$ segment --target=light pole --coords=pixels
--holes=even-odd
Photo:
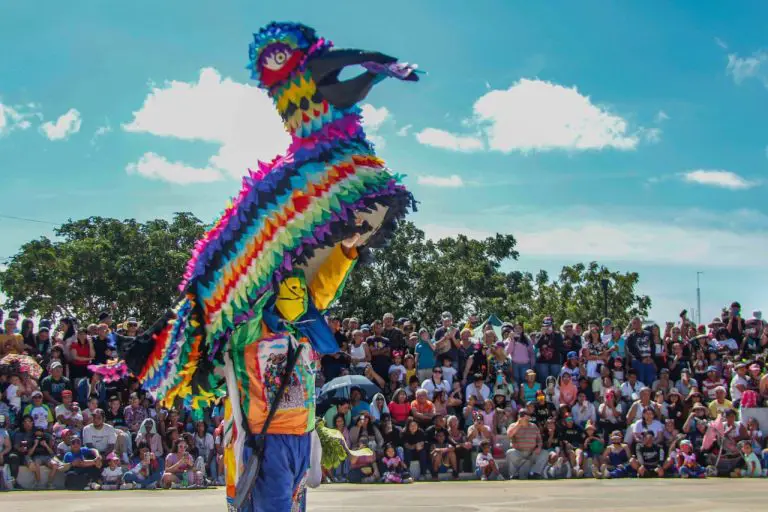
[[[700,280],[700,276],[704,273],[701,271],[697,271],[697,308],[696,312],[697,316],[697,324],[701,326],[701,299]]]

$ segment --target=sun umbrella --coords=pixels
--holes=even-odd
[[[32,357],[27,355],[13,354],[8,354],[0,360],[0,365],[18,365],[20,371],[29,373],[30,376],[34,379],[39,379],[43,372],[43,369],[37,361]]]
[[[377,393],[381,392],[380,388],[367,378],[361,375],[348,375],[335,378],[327,383],[321,388],[320,397],[331,394],[335,397],[349,397],[351,388],[357,387],[361,389],[364,395],[363,399],[370,400]]]

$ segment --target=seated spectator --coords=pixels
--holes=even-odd
[[[447,439],[446,430],[437,430],[435,433],[435,438],[430,448],[430,454],[432,465],[432,472],[433,480],[438,480],[440,472],[449,469],[452,471],[453,479],[456,480],[459,478],[458,471],[458,465],[455,450]]]
[[[642,436],[641,440],[637,444],[635,448],[635,457],[630,461],[633,468],[637,473],[639,477],[648,477],[653,476],[664,477],[664,471],[663,467],[664,457],[664,449],[656,442],[656,438],[652,431],[646,431]]]
[[[138,394],[135,392],[129,396],[130,404],[123,411],[123,415],[128,431],[134,434],[136,433],[144,420],[148,417],[148,413],[145,408],[141,404],[141,399]]]
[[[411,407],[410,402],[407,401],[407,396],[404,389],[400,388],[394,392],[392,401],[389,403],[388,408],[394,423],[399,426],[405,426],[406,421],[410,417]]]
[[[146,418],[139,428],[135,441],[137,446],[140,444],[145,444],[149,447],[150,451],[154,454],[158,461],[162,463],[164,453],[162,439],[161,435],[157,432],[156,423],[152,418]]]
[[[732,408],[733,406],[732,402],[726,398],[726,390],[724,386],[719,386],[714,389],[715,398],[709,403],[708,409],[711,419],[716,419],[720,414],[727,410]]]
[[[657,419],[654,410],[650,408],[643,409],[642,417],[631,425],[632,438],[632,442],[638,443],[642,443],[645,436],[649,431],[652,435],[655,443],[662,444],[662,434],[665,426]]]
[[[93,414],[93,422],[83,429],[82,441],[87,448],[96,450],[99,453],[112,453],[115,449],[117,442],[117,432],[112,426],[104,422],[105,416],[104,412],[100,409],[96,409]]]
[[[102,469],[101,476],[102,481],[101,486],[101,490],[118,490],[123,484],[123,470],[120,466],[120,459],[113,453],[111,453],[106,456],[107,466]],[[127,483],[125,489],[132,488],[132,485],[129,487]]]
[[[411,402],[411,413],[413,417],[418,423],[420,427],[425,428],[430,426],[435,415],[435,408],[433,403],[428,398],[428,392],[423,389],[419,389],[416,393],[416,399]]]
[[[373,423],[369,412],[363,412],[353,421],[354,425],[349,431],[350,444],[354,446],[361,446],[369,448],[375,452],[383,449],[383,439],[379,430]]]
[[[443,379],[443,371],[442,367],[437,366],[433,368],[431,378],[424,380],[421,385],[421,388],[427,391],[429,400],[433,400],[435,393],[440,390],[445,391],[447,395],[452,390],[448,382]]]
[[[688,440],[682,440],[679,444],[679,448],[673,453],[670,456],[674,463],[673,467],[678,473],[681,478],[706,478],[706,470],[698,461],[696,455],[693,450],[693,444]]]
[[[603,454],[603,458],[604,462],[598,476],[604,478],[623,478],[629,476],[634,473],[634,468],[629,464],[632,459],[628,445],[622,442],[623,436],[620,431],[616,430],[610,434],[610,443],[605,450]]]
[[[188,445],[186,441],[182,439],[178,439],[175,443],[172,453],[167,454],[165,464],[165,471],[162,477],[162,484],[164,488],[168,489],[172,487],[185,487],[190,486],[195,487],[203,484],[203,474],[193,468],[195,463],[193,456],[188,451]]]
[[[352,418],[353,417],[357,416],[364,412],[369,412],[370,404],[363,399],[363,391],[358,387],[351,387],[350,390],[350,406]]]
[[[23,412],[23,416],[28,416],[33,419],[34,426],[43,430],[47,431],[52,428],[55,421],[55,418],[51,409],[47,404],[43,403],[43,393],[39,391],[34,391],[31,396],[32,400],[31,404],[27,405]]]
[[[64,463],[69,464],[69,468],[66,473],[65,486],[68,490],[79,490],[93,488],[98,488],[97,481],[100,476],[100,470],[102,466],[102,459],[98,451],[94,449],[81,446],[82,442],[79,437],[73,436],[71,440],[71,450],[64,455]]]
[[[560,406],[566,405],[571,407],[576,403],[578,395],[578,389],[572,381],[572,377],[570,373],[564,371],[559,378],[558,391],[560,402]]]
[[[374,396],[369,409],[370,414],[374,423],[378,424],[380,422],[382,414],[390,414],[384,395],[382,393],[378,393],[374,395]]]
[[[59,361],[55,361],[50,364],[50,374],[41,381],[40,386],[46,403],[55,406],[59,405],[62,401],[62,391],[72,389],[70,381],[64,374],[63,364]]]
[[[380,466],[380,472],[382,476],[382,481],[386,483],[411,483],[413,479],[410,474],[409,470],[404,461],[396,452],[395,447],[388,443],[384,448],[382,455],[379,462]]]
[[[698,382],[691,376],[691,372],[688,368],[684,368],[681,372],[680,380],[677,381],[675,386],[682,396],[687,397],[693,389],[698,389]]]
[[[472,384],[469,384],[466,388],[465,395],[468,400],[470,396],[474,397],[478,403],[483,403],[490,398],[491,392],[490,388],[485,383],[485,379],[481,373],[476,373],[473,377]]]
[[[510,479],[518,478],[522,480],[542,475],[547,454],[542,452],[542,439],[538,427],[531,423],[528,411],[521,411],[517,422],[511,425],[507,432],[511,448],[506,452],[507,465]]]
[[[69,390],[64,390],[61,395],[62,397],[62,403],[55,408],[56,423],[53,428],[54,432],[57,433],[66,428],[79,435],[83,427],[83,416],[77,404],[73,402],[72,392]]]
[[[416,459],[419,463],[421,476],[426,475],[429,467],[428,462],[428,451],[426,434],[412,417],[407,423],[402,437],[403,443],[405,462],[408,467]]]
[[[335,405],[333,405],[325,412],[324,419],[326,425],[330,426],[335,424],[335,418],[339,413],[345,418],[345,424],[347,427],[351,426],[352,416],[349,399],[341,397],[335,400]]]
[[[587,400],[586,394],[582,391],[580,391],[577,396],[577,403],[572,408],[572,413],[574,421],[579,428],[585,428],[585,425],[589,422],[593,424],[597,423],[597,412],[593,403]]]

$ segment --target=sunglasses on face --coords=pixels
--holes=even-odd
[[[440,370],[434,370],[433,373],[440,374],[444,373]]]

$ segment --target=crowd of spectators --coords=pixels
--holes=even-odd
[[[766,476],[768,452],[760,423],[760,409],[768,406],[768,325],[757,310],[748,320],[742,317],[740,305],[735,302],[708,325],[695,325],[683,311],[677,321],[660,325],[634,317],[627,326],[615,325],[609,318],[580,324],[564,318],[559,326],[548,316],[536,332],[527,333],[521,323],[482,322],[475,314],[457,326],[448,311],[434,330],[388,313],[367,325],[354,318],[329,318],[341,351],[321,358],[322,377],[326,382],[347,374],[364,375],[381,390],[371,393],[356,385],[322,414],[326,425],[340,431],[351,449],[369,448],[375,456],[351,457],[339,467],[324,473],[325,482],[411,482],[414,476],[438,480],[444,472],[456,479],[469,472],[481,479],[596,478],[650,477]]]
[[[549,316],[535,332],[526,333],[522,323],[484,323],[473,314],[458,327],[446,311],[434,329],[388,314],[365,325],[355,318],[328,318],[339,344],[339,352],[320,359],[317,386],[348,373],[366,376],[379,392],[356,387],[322,412],[327,426],[340,430],[351,449],[369,448],[373,456],[351,457],[338,468],[325,472],[326,482],[409,482],[416,478],[473,474],[481,479],[669,477],[764,476],[768,465],[768,452],[758,418],[747,413],[768,406],[768,325],[757,311],[745,320],[737,302],[707,325],[694,325],[683,312],[678,320],[661,326],[635,318],[626,326],[615,325],[610,319],[577,323],[564,319],[558,327]],[[117,325],[106,311],[90,326],[63,317],[54,328],[48,320],[23,319],[13,310],[5,319],[0,309],[0,359],[12,353],[32,357],[43,370],[35,379],[24,365],[0,363],[0,487],[92,489],[197,487],[223,483],[222,403],[206,409],[203,421],[193,422],[182,404],[168,411],[143,393],[136,379],[130,376],[109,384],[87,367],[115,359],[122,337],[141,333],[141,325],[132,317]]]
[[[39,489],[63,487],[76,490],[91,489],[200,487],[223,482],[223,452],[220,427],[224,410],[220,403],[206,410],[204,421],[192,422],[190,413],[181,407],[168,410],[143,393],[136,379],[129,376],[115,382],[104,382],[100,375],[89,370],[89,365],[102,365],[117,357],[117,348],[123,336],[134,336],[142,330],[134,317],[116,325],[109,312],[102,312],[94,325],[79,324],[74,318],[64,317],[54,326],[47,320],[20,319],[17,311],[11,311],[6,317],[0,309],[0,359],[13,354],[28,356],[42,368],[42,374],[36,379],[27,358],[21,364],[16,357],[5,358],[6,364],[0,364],[0,489],[8,490],[16,488]]]

